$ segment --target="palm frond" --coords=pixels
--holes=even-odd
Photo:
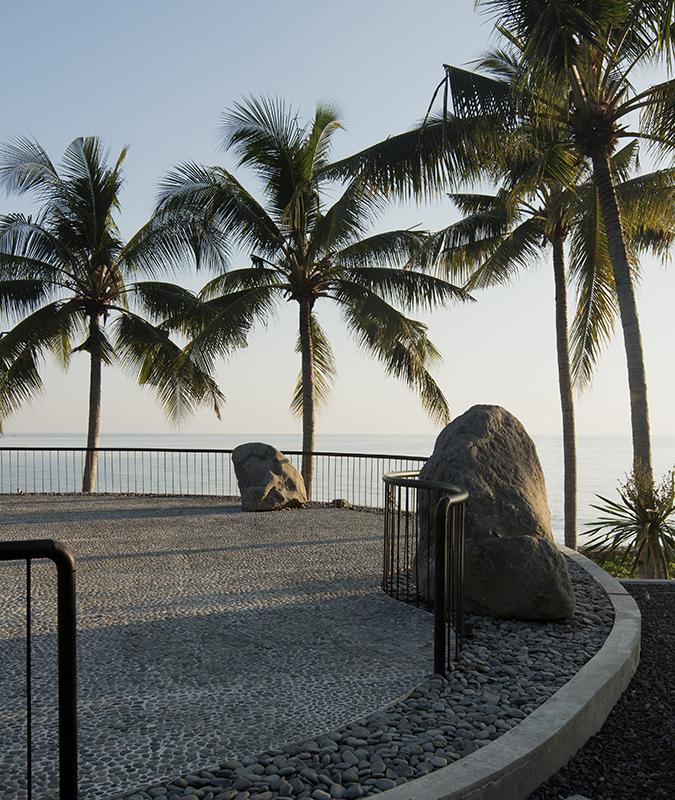
[[[544,231],[540,220],[535,217],[530,217],[521,222],[495,245],[490,251],[487,256],[473,272],[466,284],[466,288],[470,291],[508,283],[523,269],[530,267],[541,256],[542,246],[547,243],[544,236]]]
[[[0,215],[0,274],[8,277],[39,278],[47,281],[54,280],[57,272],[68,274],[67,268],[70,254],[64,251],[63,245],[40,217],[33,219],[30,215],[16,214]]]
[[[386,201],[362,177],[351,180],[341,196],[322,214],[317,216],[310,234],[310,252],[314,257],[318,257],[357,241],[371,226],[384,209]]]
[[[218,418],[225,398],[213,378],[190,359],[181,348],[170,339],[167,331],[134,314],[123,313],[115,321],[115,347],[127,369],[133,373],[140,384],[150,386],[158,396],[169,419],[177,424],[202,405],[210,407]]]
[[[603,349],[612,337],[618,314],[618,308],[614,279],[597,193],[593,192],[588,205],[581,212],[572,232],[570,250],[570,273],[577,286],[577,308],[571,327],[570,338],[572,353],[572,375],[575,383],[584,389],[590,382],[598,359]]]
[[[467,291],[440,278],[422,272],[385,267],[358,267],[341,270],[340,279],[345,280],[374,292],[387,301],[407,310],[429,310],[446,305],[453,301],[465,302],[473,300]]]
[[[343,267],[353,268],[368,267],[374,265],[384,265],[396,268],[412,267],[421,264],[424,260],[427,235],[424,231],[404,230],[387,231],[363,238],[334,253],[331,260]]]
[[[177,217],[180,223],[192,217],[209,231],[215,228],[234,246],[251,249],[267,257],[272,257],[283,249],[284,237],[274,221],[260,203],[227,171],[219,168],[202,167],[193,163],[182,163],[164,178],[161,184],[158,209],[172,218]]]
[[[42,383],[39,373],[40,363],[50,351],[59,353],[68,346],[71,336],[81,328],[82,317],[80,308],[72,302],[53,302],[38,309],[24,318],[0,338],[0,431],[6,417],[20,408],[42,390]]]
[[[4,425],[7,418],[13,413],[25,406],[41,393],[43,385],[39,372],[38,357],[33,349],[27,348],[9,363],[4,363],[0,356],[0,433],[4,433]]]
[[[499,144],[499,137],[503,136],[505,125],[498,120],[459,119],[451,114],[446,121],[442,115],[434,114],[424,123],[411,130],[391,137],[327,167],[324,173],[327,178],[343,179],[360,176],[381,192],[401,198],[436,198],[440,194],[482,173]]]
[[[648,137],[652,146],[663,150],[670,151],[675,147],[675,79],[671,79],[663,83],[650,87],[646,96],[642,102],[643,106],[641,110],[641,133]],[[639,103],[632,106],[640,106]]]
[[[274,287],[285,288],[286,286],[276,269],[259,266],[248,268],[231,270],[216,277],[207,283],[198,294],[202,300],[208,300],[223,296],[242,289],[250,289],[262,287]]]
[[[440,355],[427,336],[427,329],[424,324],[406,317],[377,295],[364,287],[349,281],[337,281],[334,290],[336,299],[340,302],[345,319],[360,346],[380,360],[387,373],[402,380],[419,395],[423,407],[430,417],[444,425],[449,419],[449,409],[446,399],[427,368],[440,360]]]
[[[451,225],[432,234],[427,245],[429,261],[434,265],[439,273],[460,280],[466,280],[474,270],[502,241],[509,231],[511,212],[499,195],[486,195],[454,194],[450,197],[467,216]]]
[[[279,296],[279,286],[258,286],[253,288],[243,289],[203,302],[201,313],[201,326],[184,350],[189,356],[204,372],[211,373],[215,359],[220,356],[225,356],[235,349],[245,347],[247,343],[247,334],[256,321],[265,325],[273,311]]]
[[[238,158],[238,166],[249,166],[263,183],[264,191],[272,208],[281,217],[297,195],[298,190],[306,179],[306,151],[305,132],[298,123],[298,114],[281,99],[266,97],[248,97],[232,107],[224,116],[222,127],[222,144],[225,149],[233,151]]]
[[[633,253],[636,263],[641,252],[648,252],[665,260],[669,258],[675,238],[675,169],[667,169],[641,175],[618,184],[616,188],[618,198],[622,211],[622,220],[627,247]]]
[[[305,169],[306,180],[312,180],[328,163],[333,135],[343,127],[341,120],[343,115],[342,109],[331,103],[319,103],[316,108],[313,122],[307,138],[305,149],[308,157]]]
[[[131,284],[128,289],[129,294],[134,305],[155,323],[163,322],[164,326],[172,330],[191,331],[202,321],[203,313],[203,303],[190,291],[174,284],[155,281],[146,281]]]
[[[52,298],[54,292],[52,286],[39,279],[0,279],[0,312],[10,320],[18,319],[35,310]]]
[[[229,259],[229,244],[226,236],[220,226],[213,224],[208,220],[185,212],[181,213],[158,212],[130,239],[119,254],[118,259],[126,271],[133,274],[140,273],[152,276],[162,273],[184,271],[192,265],[197,269],[218,270],[224,269]]]
[[[446,65],[446,73],[448,77],[455,117],[464,119],[478,116],[502,118],[506,127],[510,127],[515,120],[515,110],[512,89],[512,81],[480,74],[480,73]]]
[[[28,137],[20,137],[0,148],[0,184],[8,193],[13,192],[22,193],[36,191],[40,197],[50,199],[55,193],[59,194],[62,188],[60,179],[53,164],[45,151],[37,141]]]
[[[313,403],[316,408],[326,404],[332,390],[336,374],[333,351],[329,341],[314,314],[310,318],[310,335],[314,381],[313,379]],[[297,379],[290,406],[291,412],[298,417],[302,417],[303,407],[303,388],[302,373],[300,372]],[[295,351],[301,354],[301,344],[299,336]]]

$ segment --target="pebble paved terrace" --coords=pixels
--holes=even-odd
[[[269,514],[245,514],[214,499],[135,498],[20,496],[1,499],[0,540],[55,538],[70,544],[77,553],[81,799],[95,800],[221,760],[233,754],[253,753],[305,736],[319,734],[386,705],[417,684],[430,669],[433,616],[389,598],[378,589],[381,549],[381,518],[377,515],[338,509],[310,509]],[[23,773],[24,567],[20,564],[0,564],[0,694],[0,796],[22,800]],[[34,653],[34,800],[53,798],[55,781],[53,708],[55,661],[54,568],[33,566]]]

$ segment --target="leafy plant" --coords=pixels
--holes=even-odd
[[[631,563],[631,573],[646,578],[669,578],[669,562],[675,558],[675,470],[670,470],[659,484],[655,483],[646,469],[638,466],[619,486],[620,501],[613,501],[598,495],[603,504],[591,506],[603,514],[587,532],[591,537],[586,547],[601,559],[620,557],[623,563]]]

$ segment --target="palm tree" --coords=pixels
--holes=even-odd
[[[8,191],[33,194],[42,204],[36,217],[19,213],[0,217],[0,308],[13,325],[0,340],[0,423],[42,390],[40,363],[51,351],[66,367],[75,352],[88,352],[90,361],[89,409],[87,431],[87,450],[81,491],[91,492],[95,485],[99,439],[102,365],[118,361],[135,372],[140,383],[154,387],[168,414],[177,421],[200,403],[210,403],[217,414],[223,397],[213,380],[188,358],[179,358],[181,347],[170,340],[168,326],[161,323],[162,317],[181,313],[187,319],[189,308],[199,306],[197,299],[185,289],[155,280],[133,281],[141,272],[152,278],[161,270],[184,267],[190,257],[219,264],[223,254],[216,237],[202,236],[194,220],[153,218],[126,243],[121,240],[114,216],[119,210],[125,148],[110,167],[107,153],[97,137],[76,138],[66,150],[59,170],[36,141],[22,137],[0,150],[0,184]],[[243,345],[243,326],[227,341]]]
[[[651,473],[651,448],[644,358],[631,267],[610,162],[623,138],[643,140],[656,149],[670,151],[675,145],[675,81],[669,79],[637,92],[630,83],[636,70],[666,52],[670,57],[674,43],[673,0],[475,0],[498,21],[497,29],[518,54],[516,75],[510,70],[499,79],[446,65],[445,95],[450,90],[452,112],[429,116],[422,125],[367,148],[332,165],[330,174],[336,177],[359,173],[381,190],[400,196],[436,195],[450,186],[456,186],[497,157],[501,139],[524,121],[565,134],[561,144],[573,146],[579,158],[591,161],[607,238],[623,332],[629,382],[634,463]]]
[[[565,143],[574,147],[580,158],[591,161],[613,272],[622,325],[629,381],[634,468],[652,474],[650,429],[644,357],[631,266],[611,162],[622,139],[641,139],[666,152],[675,146],[675,81],[670,79],[637,92],[631,83],[635,70],[672,48],[673,0],[517,0],[478,0],[478,4],[497,20],[498,30],[518,52],[518,70],[507,103],[504,87],[482,82],[458,81],[452,88],[456,114],[463,116],[493,115],[498,107],[510,118],[537,116],[538,124],[563,133]]]
[[[465,217],[437,234],[433,246],[440,254],[440,264],[447,275],[468,277],[465,287],[470,291],[510,282],[520,271],[539,261],[550,247],[554,279],[557,363],[562,416],[564,467],[564,532],[566,545],[576,549],[576,461],[573,383],[588,384],[601,348],[611,337],[617,313],[616,295],[604,228],[598,209],[598,194],[587,164],[576,166],[577,184],[571,189],[557,182],[555,165],[562,155],[554,142],[549,148],[535,149],[532,144],[526,157],[521,146],[512,158],[504,187],[494,195],[454,194],[450,196]],[[628,242],[634,268],[638,267],[637,253],[648,248],[662,255],[672,243],[675,231],[673,171],[657,172],[628,181],[627,176],[637,162],[637,143],[633,141],[615,155],[611,170],[623,181],[617,185],[620,202],[628,227]],[[571,357],[568,330],[566,247],[570,249],[570,271],[577,285],[579,300],[572,330],[573,353]],[[524,137],[531,139],[531,131],[523,130]]]
[[[233,245],[250,250],[251,266],[228,271],[208,283],[200,294],[205,303],[226,303],[236,292],[241,309],[246,308],[251,319],[266,320],[277,302],[285,300],[297,302],[299,327],[297,346],[302,365],[290,409],[302,418],[302,472],[307,489],[311,493],[316,406],[327,398],[336,372],[330,343],[318,320],[315,306],[322,301],[336,302],[358,344],[381,361],[388,373],[400,378],[417,391],[428,414],[442,423],[448,419],[448,404],[427,368],[439,360],[439,353],[427,337],[427,327],[397,309],[429,308],[453,299],[467,299],[465,292],[445,281],[419,271],[424,234],[406,229],[366,235],[384,202],[363,179],[351,179],[334,203],[326,205],[327,191],[332,188],[325,174],[333,136],[341,126],[338,109],[319,103],[311,123],[301,126],[295,113],[281,100],[249,99],[234,106],[223,121],[223,146],[237,156],[239,166],[249,166],[262,184],[263,202],[259,202],[231,173],[222,168],[183,164],[165,179],[159,209],[164,214],[205,214],[209,225],[219,229]],[[218,313],[204,312],[205,323],[186,348],[186,353],[207,372],[220,351],[223,321]],[[245,293],[253,289],[258,293],[248,298]]]

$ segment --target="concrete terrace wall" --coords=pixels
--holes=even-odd
[[[572,679],[517,726],[487,746],[451,765],[379,795],[384,800],[523,800],[549,777],[560,769],[602,725],[633,676],[639,662],[641,619],[637,605],[620,583],[588,559],[572,550],[560,548],[591,574],[605,590],[614,608],[615,618],[612,630],[601,648]]]

